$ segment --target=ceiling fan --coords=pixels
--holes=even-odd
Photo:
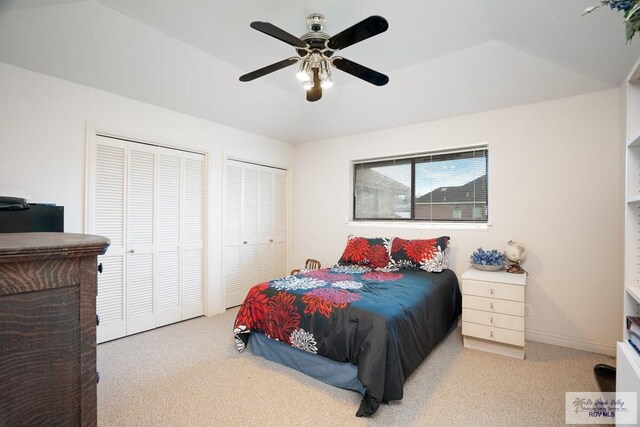
[[[294,47],[299,56],[285,59],[241,76],[240,81],[247,82],[300,62],[296,77],[303,82],[303,86],[306,90],[306,100],[313,102],[319,100],[322,96],[322,88],[327,89],[333,85],[330,68],[331,66],[377,86],[382,86],[388,83],[389,79],[386,75],[339,56],[333,56],[336,51],[344,49],[352,45],[384,32],[388,29],[388,22],[382,16],[371,16],[358,23],[331,37],[326,33],[322,32],[326,19],[322,14],[316,13],[308,16],[306,22],[310,31],[298,38],[270,23],[257,21],[250,24],[252,28],[286,43]]]

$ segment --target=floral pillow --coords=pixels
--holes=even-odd
[[[368,238],[353,236],[349,236],[347,244],[342,256],[338,262],[338,265],[365,265],[374,269],[383,269],[388,267],[390,263],[390,259],[391,239],[387,238]]]
[[[420,269],[431,272],[439,272],[448,268],[449,254],[449,249],[448,247],[450,238],[446,235],[438,238],[426,239],[407,240],[398,237],[394,238],[391,247],[391,264],[395,267],[419,270]]]

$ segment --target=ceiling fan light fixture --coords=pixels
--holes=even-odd
[[[303,88],[307,91],[313,88],[314,86],[313,82],[310,80],[303,82]]]
[[[319,79],[324,80],[331,77],[328,65],[326,60],[321,60],[319,63]]]
[[[296,74],[297,79],[303,82],[307,82],[311,80],[310,66],[308,61],[307,60],[303,60],[300,65],[299,70]]]
[[[333,82],[330,76],[323,79],[321,81],[321,86],[323,89],[327,89],[333,86]]]

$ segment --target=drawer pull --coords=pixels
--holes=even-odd
[[[491,331],[490,332],[490,337],[493,338],[494,338],[494,334],[493,330]]]
[[[493,297],[494,293],[494,289],[492,287],[490,290],[490,293]]]
[[[101,273],[103,272],[103,264],[101,263],[99,263],[97,269],[98,272]]]
[[[493,324],[494,324],[494,318],[492,317],[490,317],[490,323]]]
[[[100,324],[100,316],[96,314],[96,325],[99,326]]]
[[[100,381],[100,373],[98,372],[96,372],[96,383],[97,385]]]
[[[493,311],[495,308],[494,307],[494,303],[492,302],[490,303],[490,307]]]

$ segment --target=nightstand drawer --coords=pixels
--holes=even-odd
[[[520,302],[510,301],[498,299],[481,297],[469,295],[464,295],[462,303],[463,308],[473,309],[491,312],[511,315],[516,316],[524,316],[524,303]]]
[[[462,313],[462,318],[463,322],[467,322],[508,329],[518,331],[524,331],[525,321],[523,317],[495,313],[465,308]]]
[[[525,343],[525,336],[524,332],[488,326],[465,322],[463,320],[462,327],[462,334],[466,336],[470,336],[492,341],[500,342],[517,346],[524,347]]]
[[[466,295],[470,295],[516,301],[524,302],[525,291],[524,286],[510,284],[469,280],[464,279],[463,282],[463,286],[462,293]]]

